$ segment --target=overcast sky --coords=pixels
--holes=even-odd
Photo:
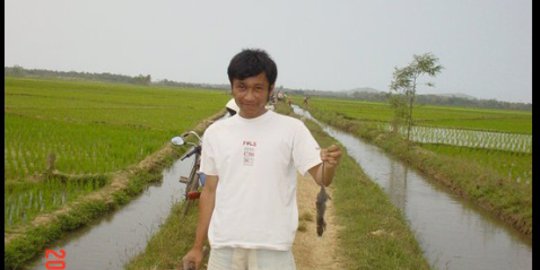
[[[202,83],[228,83],[226,68],[231,58],[243,48],[261,48],[266,50],[279,66],[276,86],[301,89],[346,90],[361,87],[369,87],[388,92],[394,68],[408,65],[416,54],[433,53],[444,68],[436,78],[422,77],[421,82],[433,82],[435,87],[420,86],[417,93],[464,93],[478,98],[532,103],[532,0],[376,0],[372,1],[320,0],[208,0],[147,0],[5,0],[5,66],[19,65],[23,67],[65,71],[106,72],[127,75],[151,74],[153,80],[166,79],[178,81]]]

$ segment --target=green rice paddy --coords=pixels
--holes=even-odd
[[[5,117],[4,179],[6,188],[4,200],[5,219],[9,228],[28,222],[38,214],[53,210],[81,195],[103,187],[106,183],[108,174],[136,164],[165,145],[174,136],[188,129],[195,127],[197,123],[223,109],[230,96],[228,91],[145,86],[82,81],[69,81],[50,79],[34,79],[5,77]],[[47,157],[53,153],[57,159],[53,167],[60,172],[68,175],[89,176],[86,181],[63,181],[50,177],[45,181],[42,177],[47,169]]]

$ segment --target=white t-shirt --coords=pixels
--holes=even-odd
[[[298,212],[296,198],[296,171],[305,176],[308,170],[321,162],[319,146],[309,131],[300,120],[267,110],[264,114],[254,119],[243,118],[237,114],[232,117],[212,124],[205,132],[203,142],[200,171],[208,175],[217,175],[219,179],[216,194],[215,206],[210,223],[208,237],[212,248],[227,247],[257,248],[279,250],[289,250],[293,243],[298,224]]]
[[[237,112],[239,112],[239,108],[234,99],[235,98],[232,98],[227,102],[226,107],[227,108],[231,109]]]

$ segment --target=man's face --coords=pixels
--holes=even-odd
[[[267,104],[268,98],[273,89],[273,85],[270,86],[267,78],[264,72],[258,74],[258,75],[246,78],[242,80],[237,79],[233,79],[232,84],[232,94],[236,102],[240,109],[239,115],[245,118],[254,118],[259,116],[266,112],[265,105]]]

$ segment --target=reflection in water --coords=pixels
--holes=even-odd
[[[387,192],[390,196],[391,201],[395,206],[399,207],[402,212],[405,210],[406,199],[405,192],[407,188],[407,172],[408,168],[404,166],[399,166],[399,164],[395,162],[391,161],[390,163],[390,167],[389,184],[386,188]]]
[[[447,194],[446,191],[406,166],[404,163],[388,155],[382,150],[355,137],[315,121],[320,124],[327,133],[342,143],[346,148],[349,155],[354,158],[368,176],[380,186],[388,195],[390,199],[404,214],[416,236],[430,264],[440,269],[532,269],[532,252],[530,240],[525,239],[513,230],[472,205],[451,194]],[[295,113],[311,119],[311,114],[302,110],[298,106],[293,106]]]

